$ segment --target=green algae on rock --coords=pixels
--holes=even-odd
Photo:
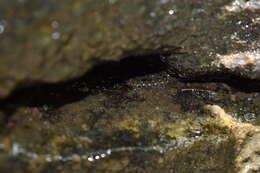
[[[260,158],[259,154],[260,148],[259,142],[260,144],[260,126],[253,126],[252,124],[239,122],[234,119],[223,110],[223,109],[216,105],[208,105],[204,108],[211,111],[211,113],[215,115],[217,120],[220,121],[223,126],[227,127],[231,130],[234,135],[236,141],[235,144],[236,153],[235,165],[237,168],[237,172],[240,173],[244,173],[259,172],[260,170]]]
[[[75,86],[83,95],[85,91],[80,87],[85,87],[85,81],[76,81],[68,86],[62,85],[64,90],[49,89],[45,93],[42,88],[40,93],[35,93],[31,90],[27,91],[36,97],[24,97],[25,92],[20,96],[16,96],[15,100],[10,100],[6,103],[6,107],[14,108],[13,114],[9,118],[0,136],[0,163],[1,170],[8,170],[12,172],[58,172],[62,173],[67,172],[134,172],[138,171],[154,173],[160,171],[165,173],[173,171],[181,173],[187,173],[194,171],[201,173],[205,172],[220,173],[224,171],[231,173],[235,172],[236,149],[234,148],[236,140],[229,128],[223,127],[223,124],[219,124],[202,109],[205,104],[221,104],[230,113],[239,112],[241,108],[253,111],[256,106],[255,115],[260,107],[258,100],[260,95],[256,93],[237,93],[224,84],[214,83],[181,83],[164,72],[150,75],[133,77],[124,82],[115,84],[110,87],[101,86],[87,91],[88,95],[82,98],[78,93],[79,98],[63,103],[64,99],[68,99],[69,93],[74,93]],[[101,82],[109,82],[112,78],[107,76],[107,81]],[[250,98],[250,104],[243,104]],[[239,119],[243,119],[243,115],[239,113]],[[159,87],[153,87],[159,82]],[[7,167],[12,164],[12,168]],[[15,103],[18,107],[14,107]]]
[[[150,1],[141,0],[123,1],[112,0],[98,1],[82,0],[74,1],[66,0],[62,2],[46,0],[21,1],[0,1],[0,10],[4,19],[0,19],[0,82],[0,97],[7,96],[12,89],[32,85],[37,82],[42,84],[18,91],[5,100],[0,100],[0,119],[1,123],[0,144],[0,169],[5,172],[48,172],[52,173],[91,172],[144,172],[155,173],[159,172],[198,173],[235,173],[236,167],[255,166],[260,162],[248,162],[247,158],[258,161],[259,157],[252,147],[259,138],[259,134],[254,134],[254,138],[249,139],[241,151],[241,160],[237,160],[237,134],[232,133],[233,129],[211,117],[202,109],[205,104],[217,104],[224,108],[229,114],[238,119],[259,125],[260,99],[259,88],[245,92],[240,88],[243,81],[239,80],[237,86],[220,83],[182,83],[165,73],[165,67],[152,70],[147,66],[162,64],[152,60],[154,55],[168,63],[170,70],[183,79],[198,79],[202,76],[215,76],[236,75],[242,78],[259,81],[258,67],[259,63],[259,11],[256,0],[245,1],[241,0],[172,0]],[[57,84],[45,84],[76,78],[88,71],[83,79]],[[152,62],[143,60],[142,55],[146,55]],[[128,59],[139,62],[142,68]],[[104,66],[100,61],[107,61]],[[252,3],[254,8],[249,7]]]

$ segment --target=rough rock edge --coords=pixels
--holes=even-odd
[[[253,10],[259,9],[260,8],[260,4],[259,0],[250,0],[246,2],[244,1],[246,0],[235,0],[230,4],[232,5],[225,6],[224,9],[229,12],[239,12],[246,9]]]
[[[260,72],[260,50],[256,50],[254,51],[250,51],[242,52],[226,55],[222,55],[218,54],[216,60],[212,62],[213,67],[214,65],[220,68],[223,67],[224,67],[231,70],[232,71],[237,71],[234,69],[239,69],[240,72],[247,71],[247,74],[252,74],[249,76],[248,77],[252,79],[257,79],[258,75]]]
[[[260,150],[260,127],[247,123],[242,123],[237,121],[224,111],[222,108],[217,105],[207,105],[206,104],[205,109],[210,111],[215,117],[217,120],[221,122],[224,126],[229,128],[232,132],[236,140],[236,144],[235,148],[237,152],[237,156],[235,161],[236,165],[235,165],[238,170],[237,172],[240,173],[250,173],[256,171],[260,171],[260,154],[259,156]]]

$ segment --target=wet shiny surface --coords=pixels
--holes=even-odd
[[[200,173],[234,173],[235,141],[229,130],[216,122],[203,108],[207,104],[215,104],[221,106],[229,114],[239,121],[260,125],[260,98],[259,89],[251,79],[259,79],[259,6],[256,0],[245,1],[229,0],[166,0],[150,1],[144,0],[120,1],[116,0],[98,1],[89,0],[83,1],[74,1],[66,0],[62,2],[46,0],[12,0],[8,1],[0,1],[0,25],[0,82],[0,96],[7,99],[0,100],[0,171],[25,173],[29,172],[50,173],[112,172],[187,173],[193,172]],[[210,83],[208,79],[184,83],[169,75],[165,65],[161,62],[162,56],[171,54],[175,63],[177,51],[186,52],[188,56],[179,58],[181,65],[190,71],[179,71],[179,75],[191,74],[191,78],[197,75],[197,70],[206,73],[208,68],[212,71],[218,71],[214,65],[216,58],[233,59],[227,66],[231,72],[232,81],[216,80]],[[236,71],[237,66],[249,66]],[[221,79],[228,79],[224,74]],[[7,97],[12,90],[16,91]],[[245,72],[244,76],[239,72]],[[210,78],[216,77],[210,74]]]
[[[130,172],[156,172],[160,169],[164,172],[187,172],[192,171],[205,172],[222,172],[226,170],[233,173],[232,165],[234,153],[233,137],[227,129],[218,127],[210,116],[202,110],[205,104],[216,104],[221,106],[230,114],[238,120],[250,122],[256,124],[260,124],[259,113],[259,101],[260,97],[258,92],[248,93],[223,83],[182,83],[167,74],[162,64],[155,58],[144,59],[143,63],[135,70],[136,74],[129,78],[130,70],[141,61],[126,60],[114,65],[115,73],[110,69],[106,76],[99,74],[99,68],[106,70],[106,64],[98,68],[86,77],[96,79],[92,85],[85,83],[84,78],[57,86],[40,86],[36,89],[22,90],[3,103],[5,113],[10,113],[3,124],[3,128],[1,132],[1,168],[13,172],[24,172],[28,171],[37,172],[69,172],[73,171],[82,172]],[[124,61],[133,66],[124,67]],[[23,97],[30,93],[30,97]]]

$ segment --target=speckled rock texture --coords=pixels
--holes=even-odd
[[[259,37],[260,29],[260,6],[259,1],[253,0],[245,2],[242,0],[236,0],[231,3],[209,13],[208,9],[200,11],[201,14],[191,27],[195,29],[191,31],[191,36],[186,39],[189,39],[185,41],[180,45],[184,48],[179,52],[174,53],[162,59],[169,65],[170,73],[184,80],[204,81],[213,80],[229,80],[235,77],[253,80],[260,80],[260,41]]]
[[[205,107],[213,113],[211,114],[215,114],[217,120],[220,121],[222,125],[227,127],[231,130],[234,135],[236,141],[235,144],[236,151],[237,155],[235,160],[235,164],[237,169],[237,173],[248,173],[259,172],[260,170],[260,159],[259,155],[260,147],[260,127],[247,123],[242,123],[232,118],[232,116],[228,115],[223,109],[216,105],[208,105]]]
[[[173,59],[171,67],[181,76],[185,76],[191,67],[197,71],[202,68],[203,74],[207,66],[211,71],[222,70],[223,66],[231,71],[250,79],[259,79],[259,21],[259,4],[257,0],[245,1],[217,0],[158,0],[154,1],[138,0],[119,1],[115,0],[80,0],[76,1],[66,0],[62,1],[40,0],[12,0],[0,2],[0,84],[0,98],[8,96],[13,89],[31,85],[37,83],[53,83],[78,77],[90,70],[93,65],[101,61],[114,60],[133,55],[140,55],[152,53],[159,54],[165,51],[172,54]],[[188,55],[184,60],[176,58],[177,53],[184,53]]]

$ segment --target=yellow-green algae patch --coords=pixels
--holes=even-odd
[[[240,107],[256,113],[259,107],[259,96],[255,93],[247,93],[235,92],[229,87],[224,84],[216,83],[180,83],[174,80],[156,88],[146,86],[154,86],[155,77],[161,79],[160,73],[155,75],[131,79],[133,88],[118,84],[112,88],[102,88],[87,90],[88,94],[82,91],[81,85],[72,85],[71,87],[79,86],[78,90],[87,96],[75,99],[65,104],[56,104],[52,102],[40,104],[35,106],[21,105],[14,112],[7,123],[3,123],[5,127],[0,137],[0,156],[1,170],[28,172],[40,172],[44,171],[65,173],[76,171],[80,173],[85,171],[92,172],[133,172],[137,171],[144,172],[169,172],[174,171],[179,173],[198,172],[209,172],[220,173],[224,171],[233,173],[236,150],[234,146],[235,139],[232,131],[205,111],[202,107],[209,103],[220,104],[235,117],[243,120]],[[49,98],[56,98],[58,94],[61,102],[66,97],[69,91],[48,90]],[[144,88],[134,88],[134,85],[144,84],[144,79],[146,79]],[[12,169],[5,166],[12,163]],[[34,100],[29,97],[28,102]]]

